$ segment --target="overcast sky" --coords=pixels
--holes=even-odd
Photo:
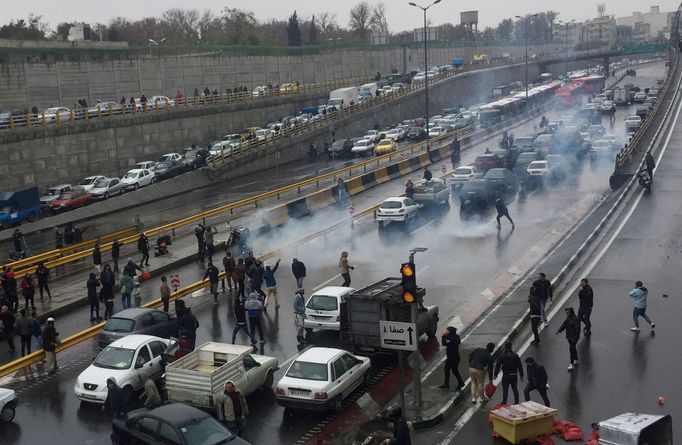
[[[3,0],[0,22],[5,23],[14,18],[24,18],[30,13],[41,15],[54,28],[58,22],[77,21],[108,23],[113,16],[122,16],[134,19],[150,16],[160,16],[163,11],[172,8],[185,8],[210,9],[217,13],[225,7],[238,8],[253,11],[259,21],[272,18],[285,19],[296,9],[300,17],[308,17],[313,14],[328,11],[336,14],[338,23],[347,27],[349,11],[355,0],[179,0],[49,0],[17,1]],[[442,0],[440,4],[434,6],[429,12],[432,23],[437,24],[448,22],[459,24],[459,12],[470,10],[479,10],[480,28],[496,25],[501,19],[551,9],[558,11],[562,20],[578,19],[580,21],[597,15],[597,5],[601,0]],[[385,0],[390,31],[400,31],[421,26],[423,16],[417,9],[408,5],[409,0]],[[659,5],[662,11],[676,10],[680,0],[659,0],[654,2],[643,0],[606,0],[606,14],[620,16],[631,15],[633,11],[648,11],[652,5]],[[426,4],[426,0],[420,0],[417,4]],[[379,0],[368,0],[371,5]]]

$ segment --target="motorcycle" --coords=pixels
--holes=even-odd
[[[228,220],[226,225],[228,237],[225,241],[225,247],[227,251],[234,246],[238,246],[242,256],[246,255],[249,250],[247,244],[249,233],[249,229],[243,226],[233,227]]]
[[[646,169],[642,169],[638,174],[638,181],[640,186],[644,188],[647,192],[651,192],[652,182],[653,184],[653,179],[649,174],[649,173]]]

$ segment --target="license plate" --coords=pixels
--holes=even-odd
[[[306,397],[309,395],[309,391],[302,390],[290,389],[290,395],[295,396]]]
[[[94,396],[86,394],[82,394],[81,397],[88,399],[96,400],[97,398]]]

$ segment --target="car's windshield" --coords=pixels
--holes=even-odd
[[[331,147],[333,149],[340,149],[344,147],[346,143],[346,141],[344,140],[338,140],[334,142]]]
[[[160,162],[155,165],[154,169],[159,170],[169,168],[172,164],[171,162],[165,161],[164,162]]]
[[[484,181],[469,181],[465,183],[463,187],[463,191],[467,191],[484,190],[486,186],[486,182]]]
[[[338,309],[338,302],[337,298],[331,296],[319,295],[313,295],[307,304],[307,308],[314,310],[325,311],[333,311]]]
[[[386,201],[381,204],[380,208],[385,209],[398,209],[402,207],[402,203],[399,201]]]
[[[362,140],[355,143],[356,146],[367,146],[369,142],[370,141]]]
[[[133,179],[137,178],[138,174],[138,172],[128,172],[125,176],[125,178],[129,179]]]
[[[593,148],[606,148],[610,147],[611,144],[607,141],[595,141],[592,145]]]
[[[51,188],[47,190],[46,195],[47,196],[59,196],[60,194],[60,189],[58,188]]]
[[[468,175],[472,173],[471,169],[469,168],[457,168],[454,172],[455,175]]]
[[[109,183],[109,180],[104,178],[102,178],[96,181],[94,186],[97,188],[104,187],[108,187]]]
[[[135,350],[109,346],[102,351],[97,357],[93,363],[93,365],[100,368],[113,369],[129,369],[131,365],[135,351]]]
[[[547,166],[545,161],[535,161],[531,162],[528,168],[531,169],[535,169],[546,168]]]
[[[131,319],[119,318],[114,317],[109,319],[103,328],[104,332],[105,331],[120,333],[129,333],[133,331],[135,325],[135,321]]]
[[[224,427],[216,420],[209,416],[199,419],[195,419],[192,422],[180,427],[180,432],[184,438],[187,445],[216,445],[232,441],[236,437],[231,431]]]
[[[527,163],[532,161],[536,159],[536,157],[535,153],[521,153],[517,159],[517,163]]]
[[[528,147],[532,146],[533,138],[525,137],[519,137],[514,140],[514,145],[518,147]]]
[[[491,169],[486,173],[485,178],[488,179],[500,179],[505,177],[505,169]]]
[[[308,380],[323,381],[328,381],[328,372],[327,365],[323,363],[316,363],[299,361],[295,361],[288,370],[286,376],[288,377]]]
[[[67,192],[60,194],[59,197],[60,200],[67,200],[72,199],[72,195],[71,192]]]
[[[96,178],[87,178],[82,181],[81,181],[79,185],[89,185],[94,183]]]

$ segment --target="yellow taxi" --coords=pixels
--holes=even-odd
[[[382,139],[377,145],[375,150],[376,156],[383,155],[396,151],[397,147],[395,142],[391,139]]]

